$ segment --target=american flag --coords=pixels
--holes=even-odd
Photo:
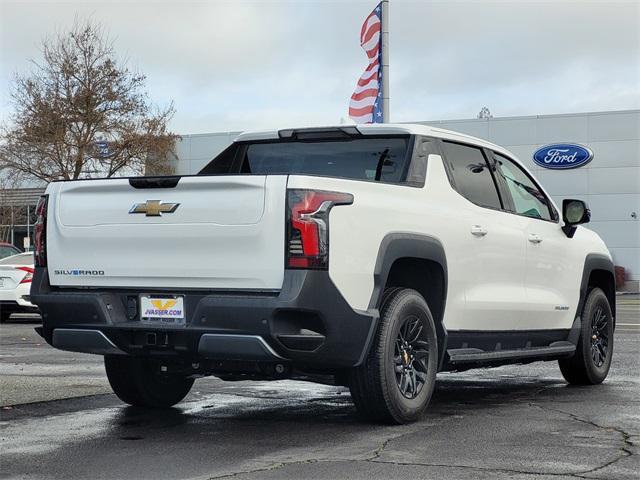
[[[382,4],[380,3],[365,20],[361,29],[360,42],[368,57],[369,64],[358,81],[354,92],[351,97],[349,108],[349,117],[357,123],[383,123],[382,98],[382,37],[381,33],[382,19]]]

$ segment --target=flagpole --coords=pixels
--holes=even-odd
[[[382,20],[381,24],[382,46],[382,104],[383,122],[388,123],[390,119],[390,114],[389,79],[390,79],[389,72],[389,0],[381,0],[382,8]]]

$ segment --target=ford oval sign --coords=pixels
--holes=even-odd
[[[533,155],[533,159],[536,164],[549,169],[568,169],[577,168],[590,162],[593,157],[593,152],[586,147],[580,145],[566,143],[568,144],[554,144],[545,146],[537,150]]]

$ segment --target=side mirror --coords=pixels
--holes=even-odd
[[[575,199],[564,199],[562,204],[563,220],[565,224],[562,228],[568,238],[572,238],[576,230],[576,225],[587,223],[590,221],[591,215],[589,207],[584,201]]]

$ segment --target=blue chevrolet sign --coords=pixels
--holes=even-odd
[[[564,143],[553,144],[542,147],[534,152],[533,157],[533,161],[538,165],[550,169],[568,169],[577,168],[590,162],[593,157],[593,153],[589,148],[576,144]]]

